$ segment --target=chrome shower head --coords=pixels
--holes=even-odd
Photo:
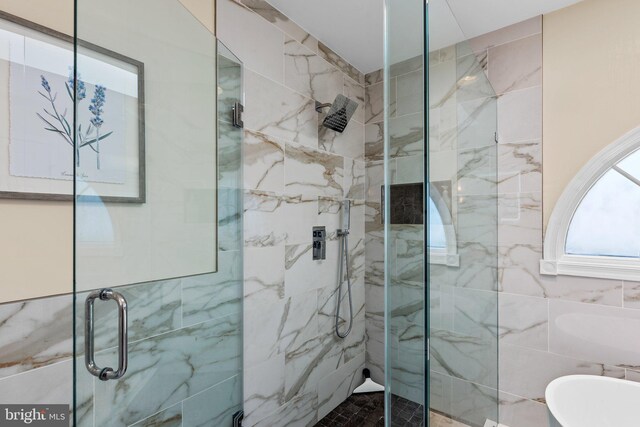
[[[330,109],[323,121],[323,126],[338,132],[342,133],[346,127],[349,121],[358,107],[358,103],[348,98],[340,94],[334,100],[333,104],[321,104],[316,101],[316,111],[321,112],[321,108],[330,107]]]

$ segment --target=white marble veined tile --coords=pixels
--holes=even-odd
[[[243,408],[242,389],[242,375],[238,374],[218,384],[191,397],[183,402],[183,416],[182,427],[228,426],[233,424],[233,415]]]
[[[244,196],[244,234],[245,246],[259,247],[272,246],[284,243],[287,235],[285,222],[283,216],[285,204],[282,197],[271,193],[257,191],[245,191]]]
[[[382,82],[369,86],[365,88],[365,124],[382,122],[384,118],[384,90],[383,83]]]
[[[346,198],[363,200],[365,196],[365,167],[364,163],[353,159],[345,158],[344,176],[345,184],[344,182],[345,196]]]
[[[328,62],[335,66],[352,79],[359,84],[364,85],[364,74],[362,73],[353,66],[347,62],[341,57],[327,46],[320,42],[318,44],[318,54]]]
[[[516,244],[527,244],[533,246],[542,246],[542,198],[541,193],[519,193],[517,194],[508,194],[500,195],[499,200],[498,214],[499,222],[499,246],[510,246]]]
[[[287,427],[291,426],[312,427],[317,422],[318,398],[317,391],[302,394],[294,397],[272,414],[256,423],[254,427]]]
[[[548,333],[549,329],[548,314],[548,299],[519,295],[499,293],[499,312],[500,318],[499,329],[500,343],[512,344],[546,351],[548,348]]]
[[[453,60],[449,60],[438,64],[429,68],[429,102],[430,108],[436,108],[440,107],[450,100],[455,99],[455,95],[457,86],[456,81],[456,62]]]
[[[544,426],[548,421],[548,413],[545,404],[507,393],[499,392],[500,405],[499,410],[500,420],[504,425],[509,426],[534,427]]]
[[[242,254],[239,250],[232,252],[219,252],[218,269],[217,273],[182,278],[182,305],[183,327],[232,314],[241,316],[242,310],[243,283],[242,276]]]
[[[530,141],[532,142],[513,144],[498,144],[498,193],[542,192],[542,147],[540,141]]]
[[[488,49],[488,77],[496,93],[500,94],[511,91],[523,89],[530,87],[542,85],[542,34],[538,34],[517,40]]]
[[[406,74],[422,69],[424,61],[422,54],[417,56],[413,57],[390,65],[390,76],[394,77]],[[442,60],[447,60],[447,58],[442,58]]]
[[[284,206],[283,219],[286,223],[287,234],[286,245],[297,244],[310,243],[312,238],[312,227],[317,225],[318,199],[316,196],[302,195],[288,196],[283,196]]]
[[[316,196],[343,197],[343,190],[344,162],[342,157],[296,144],[287,144],[285,150],[285,188],[288,194],[302,194],[306,196]]]
[[[389,154],[391,158],[419,155],[424,152],[424,126],[422,113],[418,113],[395,117],[389,120],[389,126],[390,148]]]
[[[285,356],[282,352],[271,359],[255,365],[245,370],[243,375],[244,381],[244,418],[243,422],[248,425],[252,425],[276,411],[284,404],[284,378]]]
[[[640,282],[633,282],[625,281],[623,285],[624,295],[624,300],[623,302],[624,308],[631,308],[636,309],[640,308]]]
[[[430,409],[446,414],[451,414],[452,386],[452,376],[441,374],[434,371],[429,371],[429,405]],[[435,427],[440,427],[438,423]],[[430,421],[430,426],[433,424]]]
[[[313,260],[312,255],[312,246],[310,241],[308,244],[292,245],[287,245],[285,251],[285,296],[287,297],[306,292],[323,287],[334,286],[337,276],[339,253],[338,255],[339,241],[327,241],[326,260]]]
[[[498,217],[498,198],[494,195],[474,195],[470,196],[461,196],[457,198],[457,217],[458,221],[457,228],[457,238],[459,242],[476,242],[481,243],[486,246],[496,246],[498,239],[498,227],[496,226]]]
[[[114,289],[121,293],[127,301],[129,312],[128,325],[129,343],[178,329],[182,326],[183,314],[181,284],[182,279],[172,279],[164,281],[151,282],[128,286],[118,287]],[[100,351],[117,346],[117,333],[118,314],[116,304],[96,301],[94,305],[95,329],[95,350]],[[85,313],[84,302],[89,293],[79,293],[76,299],[76,351],[83,355],[84,349],[84,317]],[[235,298],[239,304],[239,294]]]
[[[498,126],[498,139],[500,143],[512,143],[542,139],[542,87],[538,86],[507,93],[499,97],[497,109],[499,119]]]
[[[424,168],[424,163],[425,159],[423,154],[419,154],[406,157],[397,158],[395,162],[395,171],[392,171],[393,179],[393,184],[419,183],[425,181]]]
[[[321,379],[318,384],[318,401],[319,405],[318,412],[318,419],[322,419],[325,416],[350,396],[354,388],[360,385],[362,377],[362,370],[365,365],[365,353],[361,354],[329,375]]]
[[[159,412],[132,425],[131,427],[182,427],[183,425],[182,403],[179,403]]]
[[[455,123],[450,122],[442,127],[441,135],[448,130],[454,131],[456,135],[457,148],[461,149],[487,147],[495,147],[495,139],[497,130],[498,114],[498,100],[494,97],[489,96],[482,98],[477,98],[463,102],[457,103],[457,121]],[[449,119],[448,116],[443,119]]]
[[[383,69],[380,69],[369,73],[365,75],[365,86],[369,86],[383,81],[384,71]]]
[[[242,368],[241,349],[242,345],[241,320],[236,314],[223,318],[217,319],[134,343],[129,346],[129,368],[126,376],[116,382],[95,382],[95,399],[102,403],[95,408],[96,425],[107,426],[116,426],[129,425],[209,388],[218,383],[239,373]],[[96,362],[100,365],[112,365],[116,355],[115,349],[96,355]],[[113,408],[125,408],[117,410]]]
[[[466,424],[473,425],[483,425],[488,420],[498,420],[498,392],[497,387],[488,387],[459,379],[454,377],[452,380],[452,416]]]
[[[284,297],[284,254],[285,252],[283,244],[278,246],[259,248],[245,248],[244,254],[246,261],[244,264],[244,304],[245,310],[250,311],[263,305],[281,301]]]
[[[265,0],[234,0],[241,3],[283,31],[297,41],[313,51],[317,51],[318,45],[318,41],[312,36],[285,15],[272,6]]]
[[[270,304],[267,303],[259,305],[249,310],[245,310],[243,322],[243,356],[245,370],[275,357],[280,353],[280,341],[282,334],[282,330],[284,326],[286,301],[280,301]]]
[[[336,95],[343,92],[343,74],[336,68],[312,51],[292,39],[285,40],[285,54],[284,58],[285,70],[285,85],[298,92],[321,103],[328,103],[332,102]]]
[[[318,322],[318,330],[320,334],[332,334],[334,330],[338,294],[337,289],[337,280],[335,286],[322,288],[318,290],[317,300]],[[363,318],[365,311],[365,291],[363,281],[352,282],[352,291],[353,317]],[[345,279],[342,286],[340,312],[340,319],[339,324],[341,331],[347,330],[350,314],[349,307],[347,283]]]
[[[551,299],[549,303],[549,350],[554,353],[581,359],[598,361],[623,368],[640,369],[640,312],[616,307],[610,307],[594,304],[587,304]]]
[[[316,290],[311,291],[293,296],[288,298],[285,303],[280,343],[280,351],[286,354],[303,345],[309,340],[313,339],[319,335],[318,305],[318,294]]]
[[[257,14],[246,8],[234,0],[223,0],[217,3],[217,37],[242,61],[245,68],[245,77],[252,70],[280,83],[284,81],[283,55],[284,51],[284,35],[280,30]],[[250,27],[251,31],[247,31]],[[251,104],[247,102],[247,106]]]
[[[456,76],[457,86],[456,97],[458,102],[462,102],[494,96],[495,93],[486,75],[487,63],[487,51],[476,54],[471,54],[456,58]]]
[[[480,384],[490,387],[497,387],[498,372],[498,349],[497,340],[493,339],[489,340],[441,330],[431,330],[431,368],[437,372]]]
[[[376,232],[367,232],[365,243],[365,279],[367,284],[383,286],[384,284],[384,239],[381,231]]]
[[[27,402],[31,404],[72,404],[73,396],[73,364],[71,358],[63,362],[54,364],[37,369],[32,370],[0,380],[0,401],[4,404],[23,404]]]
[[[346,157],[362,161],[364,160],[365,139],[364,128],[365,126],[351,119],[342,133],[329,129],[322,125],[325,115],[320,113],[319,120],[318,136],[319,138],[319,147],[323,150]]]
[[[313,100],[277,83],[250,71],[245,70],[245,128],[288,141],[292,141],[312,147],[317,148],[317,121],[318,117]]]
[[[357,102],[358,106],[352,118],[355,121],[362,124],[365,120],[365,116],[364,112],[365,108],[365,90],[364,86],[354,81],[350,78],[345,76],[344,81],[344,88],[343,94],[347,97]]]
[[[384,157],[384,122],[378,122],[376,123],[370,123],[365,126],[365,158],[367,162],[372,161],[381,161]]]
[[[469,41],[469,45],[472,47],[473,51],[482,51],[492,47],[500,45],[536,34],[542,33],[542,16],[537,16],[532,18],[503,28],[474,38]]]
[[[316,222],[316,225],[326,227],[326,240],[338,240],[337,230],[343,228],[343,223],[342,208],[344,201],[340,199],[321,197],[318,200],[318,210]]]
[[[278,139],[256,132],[246,130],[244,134],[244,166],[243,173],[245,189],[253,189],[265,191],[279,192],[283,192],[284,188],[284,144]]]
[[[11,303],[0,305],[0,377],[5,377],[65,360],[70,358],[73,353],[72,333],[73,299],[71,295]]]
[[[425,89],[423,70],[418,70],[397,77],[396,100],[396,115],[400,116],[424,111],[424,99]]]
[[[454,316],[453,323],[455,332],[467,335],[486,339],[489,342],[493,341],[497,343],[498,337],[498,293],[495,291],[489,291],[466,288],[454,288]]]
[[[500,349],[500,390],[512,394],[543,403],[545,402],[545,389],[551,381],[561,376],[578,374],[589,375],[600,375],[618,378],[624,378],[626,370],[601,363],[596,363],[523,347],[506,344],[501,344]]]
[[[544,276],[540,275],[540,282],[544,289],[545,294],[548,298],[563,299],[561,300],[603,305],[621,307],[623,303],[623,281],[594,278],[561,275],[555,276]]]
[[[372,378],[376,382],[383,385],[385,381],[384,371],[385,367],[385,340],[384,317],[379,315],[367,313],[366,316],[366,366],[370,369]]]
[[[545,296],[545,289],[542,285],[539,273],[539,262],[542,257],[542,248],[539,246],[517,245],[499,247],[499,275],[500,291],[513,294],[541,297]]]
[[[498,283],[497,248],[493,245],[486,245],[476,242],[459,242],[458,246],[461,265],[448,279],[457,287],[464,287],[485,290],[498,290]]]

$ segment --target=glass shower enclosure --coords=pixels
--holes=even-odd
[[[242,408],[242,197],[241,193],[242,97],[242,63],[214,37],[214,2],[186,2],[174,0],[109,1],[77,0],[75,12],[75,66],[70,66],[68,75],[55,81],[61,96],[73,96],[74,122],[59,125],[70,130],[77,142],[73,159],[75,236],[75,315],[74,426],[174,425],[179,426],[232,425]]]
[[[497,425],[499,418],[498,381],[498,270],[497,235],[498,226],[497,169],[497,99],[486,74],[486,53],[476,52],[446,0],[387,0],[385,46],[385,207],[386,368],[388,426],[403,420],[403,411],[417,404],[424,408],[421,425],[437,425],[442,420],[451,419],[469,426]]]

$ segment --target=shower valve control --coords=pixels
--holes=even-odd
[[[313,227],[313,244],[312,246],[313,260],[322,260],[326,259],[326,227],[322,226]]]

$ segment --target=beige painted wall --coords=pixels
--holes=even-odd
[[[586,162],[602,149],[630,130],[640,125],[640,8],[640,0],[585,0],[580,3],[544,16],[543,92],[544,96],[543,108],[544,130],[543,160],[544,168],[543,184],[544,222],[545,226],[558,199],[567,185]]]
[[[26,299],[71,292],[73,272],[73,212],[71,203],[55,202],[7,200],[0,198],[0,302]],[[154,191],[157,187],[148,183],[149,203],[141,207],[124,206],[108,207],[115,224],[131,224],[129,232],[124,231],[119,246],[110,251],[100,248],[96,251],[91,248],[83,250],[81,264],[102,278],[93,277],[82,286],[116,285],[179,275],[199,273],[209,270],[212,246],[208,245],[201,252],[209,256],[205,261],[200,257],[198,266],[181,264],[166,242],[174,236],[185,236],[175,247],[189,248],[188,236],[194,234],[211,235],[211,224],[194,225],[190,219],[176,221],[175,216],[163,218],[166,207],[166,191],[156,192],[161,195],[154,205]],[[73,0],[31,0],[27,2],[11,0],[0,0],[0,10],[15,15],[68,34],[73,34]],[[215,1],[179,0],[211,33],[215,28]],[[179,192],[200,191],[208,187],[201,181],[204,176],[215,179],[211,169],[206,166],[201,175],[184,184]],[[142,227],[152,222],[162,226],[162,231],[166,231],[163,243],[150,237],[159,234],[149,226],[140,237],[134,234]],[[8,127],[5,123],[8,112],[8,102],[0,102],[1,115],[0,138],[8,138]],[[148,180],[161,186],[167,173],[159,171],[163,178],[153,179],[153,169],[148,170]],[[148,150],[148,156],[157,159],[158,151],[151,146]],[[178,205],[182,204],[182,194],[175,193],[172,198]],[[152,132],[148,132],[147,144],[153,144],[149,137]],[[176,174],[184,171],[178,165]],[[0,93],[7,95],[5,89],[0,89]],[[172,221],[172,227],[167,227],[167,223]],[[162,251],[162,243],[168,248]],[[122,250],[123,245],[131,251]],[[207,152],[210,157],[216,154]],[[148,262],[155,257],[156,261]]]

